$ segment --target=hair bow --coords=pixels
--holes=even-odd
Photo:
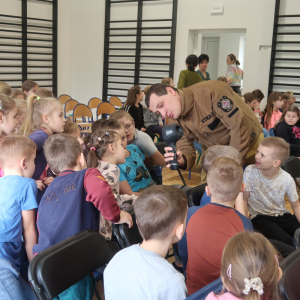
[[[106,134],[104,135],[109,136],[109,133],[107,132],[104,133]]]
[[[38,95],[36,98],[36,100],[40,100],[41,99]]]
[[[243,294],[248,295],[250,290],[251,289],[252,289],[258,292],[259,295],[262,295],[263,293],[263,284],[259,276],[255,278],[251,278],[250,280],[246,278],[244,279],[245,285],[245,289],[243,290]]]

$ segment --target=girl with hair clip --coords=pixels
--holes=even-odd
[[[264,117],[261,119],[264,120],[264,126],[268,131],[272,128],[274,128],[275,124],[278,122],[281,117],[282,113],[279,109],[281,109],[283,105],[282,93],[278,92],[272,92],[269,97],[268,100],[265,110],[263,112]]]
[[[282,271],[279,264],[277,252],[270,242],[265,237],[259,233],[252,233],[245,231],[233,236],[227,243],[223,251],[221,267],[221,276],[223,283],[223,290],[227,289],[228,292],[223,293],[218,296],[212,292],[206,297],[206,300],[271,300],[280,299],[278,286],[278,282],[282,276]]]
[[[192,85],[203,81],[202,77],[198,74],[195,70],[198,64],[198,59],[196,55],[191,54],[187,57],[185,62],[187,69],[181,71],[179,77],[177,85],[177,88],[180,89],[186,87],[188,87]]]
[[[58,100],[54,98],[41,98],[34,95],[30,95],[27,100],[27,107],[28,111],[27,116],[18,133],[28,137],[34,141],[37,147],[35,162],[35,171],[32,178],[36,181],[39,191],[43,191],[46,185],[48,186],[53,180],[53,176],[47,177],[47,170],[48,168],[46,159],[43,150],[44,143],[49,136],[55,133],[62,133],[64,130],[65,120],[62,106]],[[38,191],[38,199],[41,199],[42,194]]]
[[[125,149],[123,148],[121,138],[115,131],[98,129],[89,136],[89,141],[87,145],[87,149],[89,152],[87,158],[87,167],[97,168],[105,178],[112,190],[118,205],[119,205],[120,209],[130,213],[133,212],[133,204],[137,197],[136,195],[120,195],[119,190],[120,170],[117,165],[125,163]],[[107,240],[111,240],[112,236],[112,223],[105,219],[100,213],[100,232]]]
[[[155,134],[151,131],[147,129],[144,123],[143,106],[139,103],[143,100],[144,96],[144,92],[141,90],[140,86],[136,85],[138,86],[134,86],[128,90],[127,99],[124,105],[125,109],[125,111],[129,113],[132,117],[134,120],[136,129],[140,130],[146,133],[154,140]]]
[[[233,90],[235,92],[239,94],[241,94],[241,82],[243,78],[243,71],[240,67],[239,68],[240,64],[239,60],[237,60],[235,55],[233,54],[228,54],[226,62],[228,67],[227,68],[226,76],[227,80],[227,82]]]
[[[276,124],[274,128],[276,135],[277,136],[283,138],[286,142],[290,144],[290,156],[293,156],[300,157],[300,135],[299,112],[299,108],[293,105],[288,107],[286,111],[284,111],[278,123]]]
[[[18,108],[14,100],[12,99],[8,96],[4,94],[0,94],[0,140],[3,136],[8,135],[14,133],[19,123],[17,118],[18,112]],[[0,167],[0,177],[3,177],[3,172]]]

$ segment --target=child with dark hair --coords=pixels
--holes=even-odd
[[[46,141],[44,145],[44,150],[47,161],[51,169],[55,173],[60,175],[55,178],[46,191],[39,205],[37,226],[39,231],[39,235],[38,244],[34,245],[33,249],[33,253],[39,253],[85,229],[99,230],[99,211],[108,220],[114,223],[127,223],[131,228],[132,224],[132,217],[127,212],[121,211],[115,200],[114,196],[109,185],[98,170],[94,168],[82,169],[85,162],[82,151],[82,148],[76,138],[68,134],[63,133],[50,136]],[[93,276],[89,275],[59,295],[59,299],[92,299],[93,295],[94,281]],[[84,295],[78,298],[78,294]]]
[[[187,209],[187,198],[183,192],[170,186],[155,186],[143,192],[134,203],[134,209],[140,233],[143,239],[143,243],[134,245],[124,249],[117,253],[109,263],[104,272],[104,287],[106,300],[129,299],[135,300],[146,299],[182,300],[186,298],[187,293],[183,275],[176,271],[170,263],[165,258],[171,245],[177,242],[181,239],[184,232]],[[130,276],[124,276],[124,274],[130,274]]]
[[[38,88],[36,92],[35,93],[36,96],[43,98],[52,98],[54,97],[52,91],[46,88]]]
[[[299,108],[296,106],[289,106],[286,111],[284,111],[279,121],[275,126],[274,131],[275,129],[276,136],[283,138],[290,146],[290,155],[293,156],[300,157],[300,135],[299,112]]]
[[[179,77],[177,85],[177,88],[180,89],[186,87],[188,87],[192,85],[203,81],[202,77],[198,74],[195,70],[198,64],[198,60],[197,56],[192,54],[187,57],[185,62],[187,69],[181,71]]]
[[[143,106],[139,103],[143,100],[144,96],[144,92],[141,90],[140,86],[135,86],[128,90],[127,99],[124,105],[125,109],[125,111],[129,113],[132,117],[134,119],[135,125],[137,129],[146,133],[150,136],[152,140],[154,140],[155,134],[151,131],[147,129],[144,123],[144,121]]]
[[[175,87],[175,85],[172,78],[168,77],[164,78],[163,78],[161,82],[161,83],[169,85],[173,87]],[[146,92],[145,93],[146,95]]]
[[[34,81],[30,80],[27,80],[23,82],[22,87],[22,91],[25,95],[27,100],[27,98],[32,94],[36,94],[34,93],[39,89],[39,85]]]
[[[252,90],[252,95],[253,93],[255,97],[260,103],[264,97],[264,95],[260,89],[257,89],[253,91]]]

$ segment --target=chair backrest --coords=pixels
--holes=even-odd
[[[300,175],[300,159],[297,157],[290,157],[284,164],[284,170],[291,175],[294,179]]]
[[[123,107],[123,104],[120,99],[116,96],[111,96],[109,100],[109,104],[110,103],[115,106],[122,107]]]
[[[73,111],[75,106],[80,103],[78,101],[73,99],[69,99],[65,104],[64,109],[64,114],[65,118],[67,116],[66,114],[71,111]]]
[[[294,237],[293,235],[294,241],[294,245],[297,250],[300,246],[300,228],[298,228],[294,233]]]
[[[103,102],[99,104],[97,108],[97,118],[99,118],[99,115],[105,114],[107,119],[107,114],[111,114],[115,112],[116,110],[114,106],[110,103],[106,102]]]
[[[185,299],[188,300],[205,300],[207,296],[210,292],[213,292],[217,294],[220,294],[222,290],[223,286],[223,284],[221,278],[219,278],[203,288],[196,292],[190,296]]]
[[[90,109],[97,108],[100,103],[102,103],[102,100],[96,97],[92,98],[91,98],[88,103],[88,106]]]
[[[135,244],[142,243],[143,239],[140,234],[139,231],[138,227],[136,223],[136,219],[134,214],[132,214],[133,224],[132,228],[129,228],[127,224],[113,224],[113,228],[114,234],[116,237],[121,248],[125,248]]]
[[[286,300],[299,300],[300,290],[299,280],[300,276],[300,249],[298,249],[295,251],[287,257],[282,261],[280,263],[280,267],[282,268],[283,274],[282,278],[279,282],[279,288],[282,298]]]
[[[69,100],[73,98],[68,95],[64,94],[63,94],[59,96],[58,99],[63,105]]]
[[[37,298],[42,300],[47,299],[52,299],[71,286],[100,267],[108,263],[113,256],[106,240],[99,232],[91,230],[85,230],[43,251],[35,256],[29,265],[28,274],[29,281],[32,286]]]
[[[195,206],[199,206],[201,201],[201,199],[205,191],[205,187],[207,186],[207,183],[205,183],[198,186],[192,188],[186,191],[186,193],[188,200],[188,206],[190,207]]]
[[[92,122],[93,116],[91,110],[87,105],[83,104],[78,104],[74,107],[73,114],[73,122],[76,122],[76,119],[80,117],[85,118],[90,118]]]

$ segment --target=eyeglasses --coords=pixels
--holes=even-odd
[[[125,130],[129,131],[130,130],[133,128],[133,123],[135,122],[132,122],[132,123],[126,126],[124,126]]]

